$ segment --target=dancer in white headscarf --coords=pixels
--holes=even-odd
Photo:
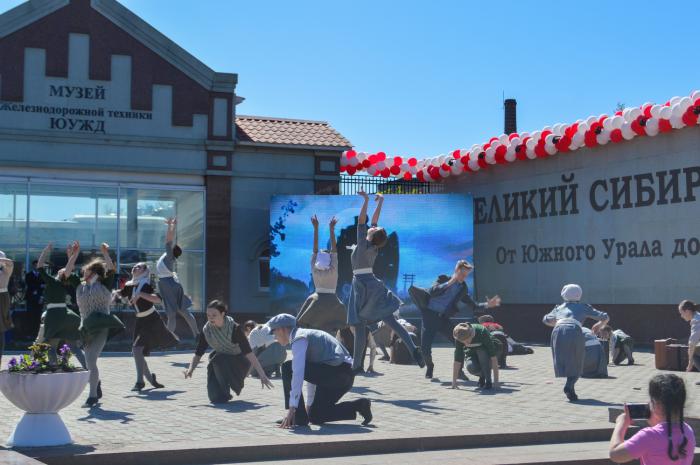
[[[609,321],[608,315],[595,309],[590,305],[581,303],[582,291],[581,287],[575,284],[568,284],[561,290],[561,295],[564,301],[543,318],[543,323],[554,328],[551,337],[551,344],[555,373],[555,377],[566,377],[567,381],[564,388],[564,392],[570,401],[577,401],[578,397],[574,389],[575,384],[582,374],[584,366],[585,350],[585,339],[582,329],[582,323],[589,318],[598,320],[602,326]]]

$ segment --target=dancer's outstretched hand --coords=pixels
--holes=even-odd
[[[365,199],[367,201],[369,198],[368,194],[363,190],[359,190],[361,191],[358,191],[358,195],[359,195]]]
[[[314,214],[311,218],[311,222],[314,228],[318,228],[319,224],[319,222],[316,215]]]
[[[329,223],[330,230],[331,229],[333,229],[338,222],[337,218],[335,217],[336,216],[332,217]]]
[[[497,295],[489,299],[487,295],[487,307],[490,308],[497,307],[501,305],[501,300],[500,296]]]
[[[375,201],[378,202],[382,202],[384,198],[383,194],[379,193],[378,192],[375,196]]]
[[[274,387],[274,386],[266,375],[260,378],[262,389],[266,388],[271,389],[275,388]]]

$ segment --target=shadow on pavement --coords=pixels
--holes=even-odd
[[[84,421],[90,423],[96,423],[95,420],[108,421],[119,421],[119,423],[124,424],[130,423],[134,419],[130,417],[134,414],[129,412],[106,410],[102,409],[99,405],[93,407],[88,410],[88,415],[77,420],[80,421]]]
[[[184,393],[187,391],[175,390],[164,390],[152,388],[153,389],[146,389],[142,390],[140,394],[136,394],[125,396],[125,398],[134,398],[147,400],[160,401],[168,401],[177,400],[171,397],[180,394]]]
[[[394,406],[437,415],[442,411],[453,411],[454,409],[445,408],[427,404],[437,402],[437,399],[403,400],[394,400],[372,399],[372,402],[389,404]]]
[[[618,406],[621,404],[617,403],[612,403],[598,400],[594,399],[579,399],[579,400],[571,402],[571,403],[576,405],[593,406]]]
[[[370,426],[343,424],[330,424],[319,425],[317,429],[310,427],[298,427],[288,430],[293,433],[300,435],[332,435],[347,434],[370,433],[374,427]]]
[[[255,402],[251,402],[242,400],[235,400],[227,403],[219,404],[210,404],[192,405],[188,408],[209,408],[226,411],[232,413],[239,413],[254,410],[258,410],[265,407],[269,407],[269,404],[259,404]]]
[[[355,387],[351,388],[350,392],[357,394],[371,394],[383,396],[384,394],[368,387],[358,386],[353,386]]]

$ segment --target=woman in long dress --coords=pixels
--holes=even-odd
[[[416,346],[405,328],[398,323],[394,315],[403,302],[392,292],[388,289],[384,283],[374,275],[373,266],[378,255],[380,249],[386,245],[388,237],[384,228],[377,226],[384,198],[380,193],[376,195],[377,206],[372,217],[371,228],[367,224],[367,213],[369,198],[365,191],[359,191],[364,201],[359,215],[357,229],[357,244],[351,254],[351,261],[353,272],[352,286],[347,311],[347,323],[354,327],[353,371],[360,372],[367,341],[367,326],[382,321],[394,330],[408,348],[413,358],[422,369],[425,365],[421,351]]]
[[[39,277],[45,285],[43,297],[44,295],[45,310],[41,317],[41,322],[36,343],[46,342],[50,345],[49,358],[49,363],[57,364],[57,348],[62,340],[67,343],[83,367],[86,368],[86,361],[79,343],[81,317],[67,307],[67,298],[71,289],[77,288],[80,284],[80,279],[73,272],[80,246],[76,240],[67,249],[68,260],[66,266],[58,271],[55,277],[50,275],[45,268],[46,261],[53,249],[53,244],[48,244],[43,250],[36,265],[39,271]]]
[[[81,318],[81,335],[83,339],[85,356],[87,367],[90,372],[89,382],[90,390],[85,406],[90,407],[94,406],[102,396],[101,382],[97,365],[97,361],[110,337],[124,329],[123,323],[114,315],[109,314],[115,277],[115,267],[109,255],[109,245],[104,242],[101,246],[102,258],[94,259],[82,267],[83,280],[75,292]]]
[[[206,310],[208,322],[204,326],[198,338],[198,343],[195,353],[189,367],[185,372],[185,378],[190,378],[208,347],[213,348],[207,369],[207,386],[208,396],[211,403],[225,403],[232,399],[231,390],[239,396],[244,386],[244,381],[252,364],[259,377],[263,387],[272,388],[271,383],[253,352],[242,328],[231,317],[226,315],[228,309],[224,303],[217,299],[209,303]]]
[[[336,291],[338,279],[338,260],[335,227],[337,221],[334,216],[329,222],[330,240],[330,250],[319,250],[319,223],[315,214],[311,219],[314,231],[313,238],[313,252],[311,256],[311,271],[315,290],[306,300],[299,311],[297,321],[300,327],[322,330],[331,334],[347,326],[346,321],[346,308],[336,295]]]
[[[564,389],[564,393],[570,401],[577,401],[578,397],[575,390],[575,385],[583,372],[585,356],[585,339],[581,325],[589,318],[597,320],[603,325],[609,321],[608,313],[600,312],[589,305],[581,303],[582,291],[581,287],[575,284],[568,284],[560,291],[564,302],[555,308],[543,318],[543,323],[554,328],[551,337],[551,346],[556,377],[563,377],[567,379]]]
[[[150,371],[145,357],[149,355],[152,350],[169,348],[177,345],[179,340],[166,326],[153,305],[161,303],[160,297],[156,294],[150,282],[152,272],[146,263],[142,262],[132,266],[132,279],[126,283],[123,289],[115,292],[115,296],[126,301],[135,308],[135,317],[134,338],[132,350],[136,368],[136,382],[131,391],[140,392],[145,386],[144,378],[155,388],[161,388],[165,387],[156,379],[156,374]]]

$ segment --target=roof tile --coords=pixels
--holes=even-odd
[[[335,147],[344,148],[352,148],[351,142],[344,137],[326,122],[255,116],[237,115],[236,120],[236,128],[237,140],[241,142],[287,145]]]

